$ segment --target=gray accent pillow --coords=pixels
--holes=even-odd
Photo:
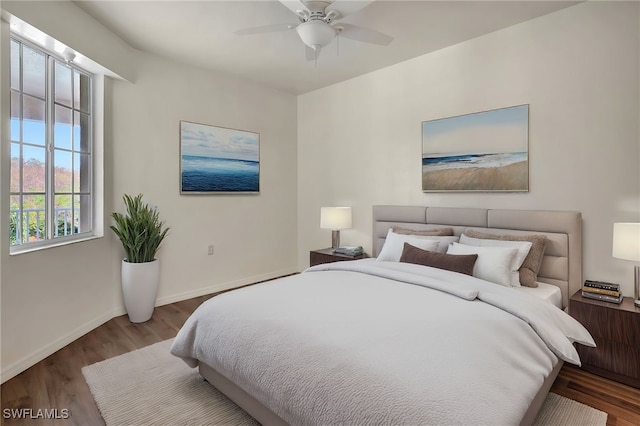
[[[478,254],[462,255],[456,255],[427,251],[413,246],[405,242],[403,250],[400,260],[400,262],[410,263],[433,267],[460,273],[472,276],[475,263],[478,257]]]
[[[465,235],[475,238],[499,240],[520,241],[528,241],[533,244],[527,256],[524,260],[519,270],[520,281],[521,285],[529,287],[538,287],[537,280],[537,275],[540,269],[548,239],[545,235],[500,235],[481,232],[469,229],[465,231]]]
[[[394,233],[407,235],[430,236],[454,236],[453,228],[448,227],[431,229],[425,230],[416,230],[404,228],[396,226],[392,226],[392,230]]]

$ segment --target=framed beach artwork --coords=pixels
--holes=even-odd
[[[259,134],[253,132],[201,124],[184,121],[180,121],[180,154],[181,194],[228,194],[259,193],[260,173],[260,165]]]
[[[424,192],[463,191],[505,191],[524,192],[528,191],[529,172],[528,157],[528,105],[522,105],[488,111],[422,122],[422,188]]]

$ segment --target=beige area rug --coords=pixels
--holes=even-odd
[[[169,351],[171,339],[85,367],[82,371],[107,426],[138,425],[258,425],[254,419],[201,378],[197,369],[190,368],[181,360],[171,355]],[[536,422],[537,426],[548,425],[605,426],[608,414],[550,392]]]

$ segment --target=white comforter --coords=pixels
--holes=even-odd
[[[551,304],[501,286],[463,275],[417,265],[368,260],[318,265],[301,274],[219,295],[202,304],[187,321],[176,338],[170,351],[194,368],[200,361],[213,367],[292,425],[331,424],[481,425],[518,424],[544,381],[560,358],[580,364],[572,341],[594,346],[591,336],[579,323]]]

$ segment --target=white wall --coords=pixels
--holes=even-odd
[[[155,205],[171,230],[159,253],[162,275],[157,304],[163,304],[293,272],[296,268],[296,157],[296,97],[230,76],[205,71],[124,48],[121,55],[105,55],[101,65],[121,69],[121,74],[136,75],[135,83],[106,79],[104,138],[104,205],[105,237],[95,240],[9,257],[8,240],[3,238],[0,248],[2,354],[1,365],[3,382],[116,315],[124,313],[119,274],[123,253],[120,243],[109,229],[111,211],[123,211],[122,193],[142,193]],[[261,156],[260,195],[190,196],[179,194],[179,120],[250,130],[260,134]],[[48,19],[42,19],[41,3],[30,2],[10,9],[26,22],[40,22],[42,31],[60,32],[67,45],[85,47],[84,54],[92,58],[92,49],[116,51],[121,42],[113,39],[113,35],[102,37],[104,28],[95,28],[98,37],[86,28],[97,24],[69,1],[47,5]],[[4,230],[8,226],[8,144],[2,144],[0,224]],[[82,21],[77,32],[63,31],[58,24],[69,12]],[[1,58],[8,58],[8,25],[2,23]],[[8,117],[2,109],[2,141],[8,138]],[[2,60],[3,87],[7,87],[7,61]],[[207,256],[208,244],[215,244],[215,255]],[[2,105],[8,105],[6,90],[1,93]],[[95,40],[84,44],[80,39]]]
[[[632,295],[632,262],[611,258],[612,223],[616,221],[640,221],[640,85],[640,5],[635,2],[588,2],[335,85],[300,96],[298,100],[298,261],[300,269],[308,264],[308,250],[329,246],[330,233],[319,229],[320,206],[341,205],[353,206],[354,229],[342,231],[342,244],[361,244],[371,253],[371,206],[377,204],[565,210],[577,210],[583,213],[584,278],[621,282],[625,295]],[[421,188],[421,121],[511,106],[530,104],[530,191],[526,193],[422,193]]]
[[[157,205],[162,219],[172,228],[158,256],[161,261],[161,281],[158,298],[161,304],[293,272],[296,268],[296,100],[295,96],[235,78],[188,67],[149,55],[140,54],[137,83],[114,82],[113,132],[115,167],[113,178],[115,205],[122,211],[121,195],[143,193],[150,202]],[[180,120],[252,131],[260,134],[260,195],[180,195],[179,130]],[[206,254],[210,243],[215,247],[213,257]]]

